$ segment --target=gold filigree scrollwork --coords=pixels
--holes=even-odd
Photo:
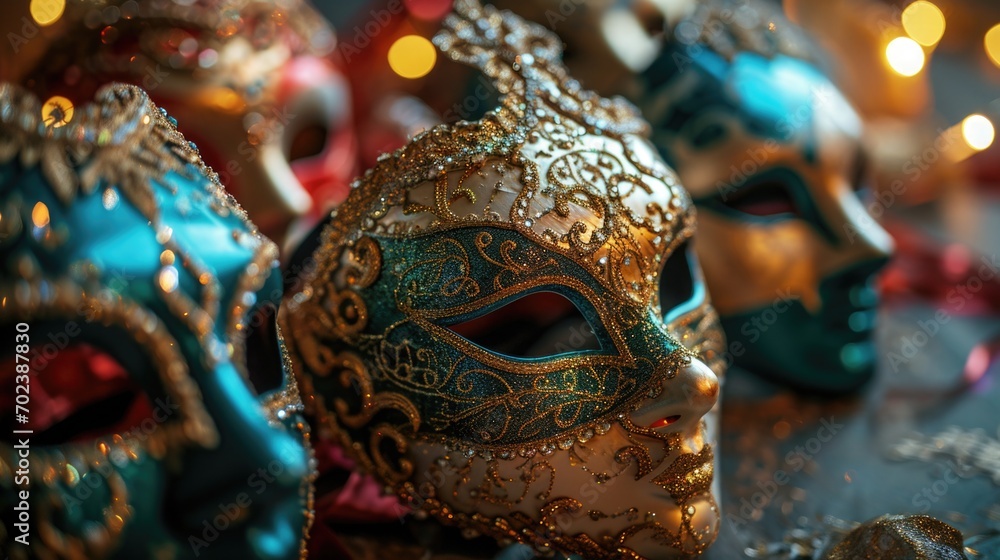
[[[373,426],[370,435],[369,448],[372,460],[381,475],[393,484],[398,484],[408,479],[413,473],[413,462],[406,458],[409,447],[408,439],[390,424],[383,423]],[[400,457],[394,461],[386,458],[383,451],[383,442],[389,442],[394,445],[394,450]]]
[[[394,484],[402,483],[413,474],[413,462],[406,458],[409,450],[409,440],[420,427],[421,421],[419,413],[415,406],[402,394],[390,392],[376,392],[372,386],[370,374],[362,361],[352,352],[344,352],[335,356],[332,362],[331,374],[339,369],[338,380],[343,387],[357,396],[358,410],[351,410],[351,406],[344,397],[335,399],[333,405],[336,416],[327,416],[322,413],[326,410],[321,397],[317,397],[321,417],[336,434],[345,437],[339,425],[349,428],[367,428],[369,434],[366,449],[358,443],[348,446],[358,453],[362,464],[378,473],[381,477]],[[372,425],[373,418],[381,412],[394,412],[405,417],[405,436],[398,426],[384,422]],[[389,457],[385,455],[384,444],[391,444],[394,456]],[[310,383],[304,390],[312,391]]]
[[[461,242],[453,238],[445,237],[434,242],[427,251],[425,256],[403,271],[401,276],[408,284],[397,290],[397,302],[401,309],[413,309],[418,304],[414,299],[435,298],[439,297],[448,298],[459,296],[474,297],[480,293],[481,287],[471,276],[472,266],[465,248]],[[447,275],[446,270],[449,265],[457,265],[460,274]]]
[[[367,324],[368,318],[367,306],[359,294],[351,288],[340,290],[332,290],[328,292],[322,302],[322,308],[326,313],[326,317],[333,327],[329,332],[349,341],[354,340]]]
[[[370,376],[362,360],[353,352],[344,352],[335,357],[334,368],[340,370],[339,380],[343,387],[356,391],[360,401],[360,410],[354,414],[350,410],[350,405],[342,398],[335,399],[334,405],[341,422],[350,427],[357,428],[368,424],[379,411],[391,409],[399,411],[409,420],[410,428],[415,432],[420,427],[420,416],[415,406],[402,394],[390,392],[375,392]]]
[[[496,257],[490,255],[488,251],[493,243],[493,234],[484,231],[476,235],[475,244],[478,253],[483,259],[499,268],[500,272],[494,277],[493,284],[494,290],[503,290],[527,275],[547,271],[553,274],[558,274],[561,269],[558,263],[552,256],[546,256],[536,248],[528,247],[519,250],[517,242],[508,239],[501,242],[498,247]]]
[[[377,242],[367,236],[361,236],[350,249],[351,264],[345,272],[347,285],[357,289],[367,288],[373,284],[381,272],[382,266],[382,259],[381,250]]]

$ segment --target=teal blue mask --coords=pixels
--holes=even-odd
[[[14,395],[17,387],[27,387],[26,422],[12,428],[32,431],[0,442],[0,545],[11,558],[296,558],[303,554],[310,513],[311,487],[308,429],[301,419],[298,393],[283,362],[283,346],[273,315],[282,293],[275,246],[258,232],[166,116],[137,88],[119,85],[102,89],[93,105],[74,107],[57,98],[44,104],[15,86],[0,84],[0,290],[5,331],[12,333],[4,349],[3,395]],[[31,450],[23,462],[22,436]],[[16,418],[5,403],[3,418]]]

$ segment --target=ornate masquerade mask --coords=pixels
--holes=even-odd
[[[30,396],[23,424],[9,425],[0,448],[1,547],[13,558],[194,558],[210,550],[215,557],[295,558],[304,553],[304,540],[311,518],[311,484],[308,439],[296,386],[282,361],[283,345],[273,316],[282,292],[275,245],[262,237],[216,181],[164,111],[157,109],[137,87],[118,85],[102,88],[94,103],[77,106],[71,115],[51,115],[38,99],[15,86],[0,83],[0,260],[5,268],[0,281],[1,321],[7,332],[18,332],[16,355],[4,354],[3,395],[15,395],[15,386]],[[30,504],[30,549],[14,542],[22,518],[15,509],[23,500]],[[34,430],[22,440],[8,440],[13,429]],[[3,401],[4,417],[13,419],[15,402]],[[23,441],[30,441],[30,462],[22,460]]]
[[[156,101],[178,119],[188,139],[198,144],[205,158],[264,233],[281,244],[291,222],[311,212],[315,218],[346,197],[347,185],[356,173],[356,143],[351,121],[349,92],[344,78],[327,57],[334,47],[334,34],[318,13],[302,0],[100,0],[68,2],[63,17],[27,42],[3,79],[28,84],[39,94],[63,96],[74,102],[87,100],[100,85],[122,80],[144,88]],[[27,3],[10,3],[0,10],[12,25],[27,16]]]
[[[675,298],[690,278],[674,279],[669,262],[694,232],[694,217],[687,195],[644,137],[646,127],[629,104],[588,93],[564,73],[558,38],[508,13],[460,0],[435,41],[449,58],[479,68],[504,97],[479,121],[442,125],[422,134],[367,172],[325,227],[303,290],[289,297],[281,315],[295,369],[326,437],[336,437],[358,461],[421,512],[504,541],[518,541],[596,559],[682,556],[700,552],[714,540],[720,518],[712,492],[713,458],[702,419],[718,399],[718,378],[669,333],[665,313],[680,336],[719,341],[707,301]],[[584,325],[577,339],[555,340],[567,317]]]
[[[886,232],[870,220],[856,192],[866,186],[865,158],[860,145],[860,119],[834,86],[806,61],[781,53],[798,52],[801,42],[784,30],[791,25],[778,18],[759,16],[756,29],[734,5],[704,4],[674,28],[673,36],[640,79],[644,87],[640,105],[654,127],[653,140],[703,210],[696,245],[711,293],[730,339],[729,351],[735,363],[801,387],[833,391],[852,390],[872,376],[875,360],[872,338],[877,299],[872,277],[885,263],[892,244]],[[766,23],[779,26],[777,34],[766,30]]]

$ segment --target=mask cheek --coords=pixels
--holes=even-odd
[[[819,308],[818,277],[814,259],[821,254],[828,245],[802,220],[786,220],[770,223],[752,223],[719,216],[710,211],[700,213],[700,227],[695,241],[698,254],[704,268],[709,291],[716,309],[724,316],[771,304],[781,296],[800,298],[807,307]]]

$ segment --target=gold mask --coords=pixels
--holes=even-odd
[[[674,332],[711,357],[721,339],[704,292],[663,309],[675,286],[692,280],[668,275],[670,257],[687,258],[681,248],[694,232],[694,214],[688,196],[644,136],[648,129],[631,105],[583,91],[563,69],[558,38],[506,12],[461,0],[435,41],[449,58],[479,68],[504,97],[481,121],[439,126],[420,135],[367,172],[322,232],[312,271],[281,311],[294,366],[323,437],[332,437],[415,509],[506,542],[516,541],[595,559],[685,556],[702,552],[715,538],[720,517],[712,490],[714,460],[702,420],[718,400],[718,378],[670,333]],[[587,349],[571,344],[543,354],[504,345],[519,334],[497,328],[496,316],[561,309],[585,320],[596,345]],[[486,320],[494,340],[470,340],[479,320]]]

